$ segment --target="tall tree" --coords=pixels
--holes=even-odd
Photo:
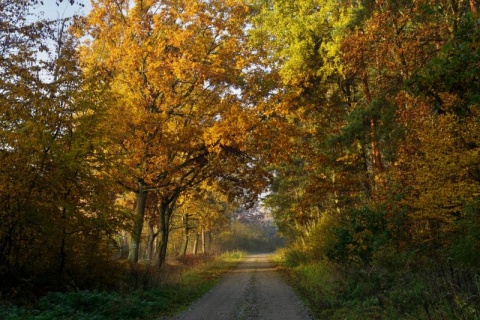
[[[456,231],[456,225],[466,219],[466,208],[473,203],[478,196],[479,184],[478,168],[479,164],[477,154],[479,149],[478,132],[478,67],[477,62],[479,32],[475,22],[475,16],[469,13],[468,7],[458,8],[464,12],[458,21],[453,18],[442,20],[445,29],[449,31],[448,36],[443,37],[443,44],[433,57],[416,71],[407,83],[408,89],[401,98],[402,104],[400,111],[402,121],[410,130],[407,135],[408,139],[401,145],[397,179],[408,189],[406,201],[410,207],[410,216],[416,227],[417,242],[444,247],[451,240],[451,236]]]
[[[347,94],[351,87],[349,80],[345,78],[342,65],[341,43],[354,16],[355,5],[348,1],[298,1],[294,3],[287,1],[259,1],[257,14],[253,19],[252,43],[263,56],[266,65],[262,71],[270,74],[270,78],[266,77],[270,89],[265,92],[264,100],[256,104],[270,126],[276,126],[278,143],[284,154],[270,159],[273,166],[274,183],[269,201],[280,219],[286,219],[283,225],[299,234],[307,232],[327,208],[333,207],[340,208],[339,200],[342,196],[362,187],[361,183],[352,178],[351,170],[356,159],[349,146],[332,140],[333,136],[338,135],[344,125],[349,110],[350,98]]]
[[[44,21],[32,22],[29,15],[30,1],[14,1],[0,4],[1,25],[0,32],[2,55],[0,59],[0,101],[0,160],[2,164],[0,171],[0,212],[2,223],[0,230],[0,265],[3,279],[19,279],[15,276],[26,276],[50,272],[63,276],[75,274],[81,267],[92,263],[94,257],[102,255],[106,239],[115,228],[111,196],[108,180],[102,180],[98,174],[103,164],[101,147],[104,129],[101,125],[102,112],[97,106],[99,88],[87,92],[88,83],[84,81],[75,52],[76,41],[66,31],[68,21]]]
[[[109,84],[114,98],[109,108],[113,139],[109,149],[116,159],[109,172],[121,185],[137,194],[130,260],[136,263],[144,216],[146,196],[155,196],[160,205],[159,217],[159,263],[164,263],[170,222],[178,197],[188,189],[222,170],[226,162],[223,158],[235,155],[234,150],[242,150],[245,136],[237,133],[245,131],[244,123],[233,120],[243,118],[244,109],[234,89],[242,85],[242,69],[245,63],[244,50],[245,37],[244,30],[247,7],[242,1],[114,1],[94,1],[85,25],[85,35],[90,35],[92,40],[85,42],[82,55],[88,72]]]

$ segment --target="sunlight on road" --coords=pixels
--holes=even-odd
[[[246,257],[243,264],[241,264],[238,268],[233,271],[234,273],[251,272],[275,272],[276,268],[270,263],[271,254],[254,254]]]

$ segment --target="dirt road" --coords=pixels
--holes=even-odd
[[[189,309],[170,319],[173,320],[261,320],[305,320],[312,319],[307,310],[299,300],[292,290],[281,278],[269,261],[269,255],[263,254],[247,256],[246,260],[236,269],[225,276],[218,285],[192,305]]]

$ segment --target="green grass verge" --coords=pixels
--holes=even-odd
[[[349,269],[324,261],[294,264],[287,260],[279,254],[275,259],[283,276],[307,305],[318,319],[343,320],[359,320],[382,319],[396,320],[467,319],[480,320],[480,302],[477,296],[468,295],[466,290],[455,284],[455,280],[463,286],[472,285],[480,286],[480,280],[475,280],[473,284],[467,281],[461,281],[461,274],[457,273],[453,278],[444,274],[434,274],[424,269],[416,272],[399,270],[388,272],[379,268],[370,272],[359,269]]]
[[[233,252],[214,259],[191,265],[184,265],[170,268],[159,272],[169,272],[172,276],[166,275],[166,280],[161,285],[145,290],[134,290],[124,293],[97,291],[75,291],[63,293],[52,292],[43,297],[32,308],[25,308],[12,305],[0,305],[0,319],[10,320],[25,319],[45,320],[60,319],[91,320],[124,319],[152,319],[172,314],[186,308],[189,304],[206,292],[216,284],[220,276],[238,264],[244,257],[243,253]]]
[[[422,311],[423,304],[418,300],[420,295],[413,287],[396,288],[384,287],[376,281],[377,279],[354,281],[337,272],[329,263],[317,263],[306,264],[293,267],[281,267],[280,269],[284,277],[310,309],[317,319],[345,320],[396,319],[426,319],[426,314]]]

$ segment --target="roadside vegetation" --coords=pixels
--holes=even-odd
[[[274,1],[257,16],[253,35],[267,52],[265,56],[278,62],[279,88],[272,99],[287,116],[285,122],[291,125],[289,138],[295,141],[284,161],[272,166],[273,178],[265,203],[270,210],[281,233],[287,238],[288,248],[283,251],[281,260],[293,285],[298,287],[320,319],[480,319],[480,313],[480,120],[480,47],[479,2],[458,0],[380,1],[299,0],[294,2]]]
[[[246,253],[239,251],[225,253],[219,256],[186,256],[180,259],[173,260],[166,267],[169,272],[159,272],[157,268],[146,265],[138,265],[136,269],[127,271],[121,283],[115,291],[107,290],[82,290],[73,288],[66,292],[51,292],[32,303],[29,307],[4,304],[0,305],[0,319],[10,320],[23,319],[50,319],[71,319],[86,320],[95,319],[99,320],[116,319],[153,319],[163,316],[171,315],[185,308],[215,285],[220,277],[243,260]]]
[[[362,261],[360,256],[352,251],[360,249],[359,244],[351,242],[347,243],[332,235],[334,230],[324,230],[327,234],[331,232],[331,238],[324,244],[323,251],[319,247],[307,249],[300,243],[293,244],[289,247],[278,251],[275,258],[281,272],[319,319],[366,319],[480,319],[480,283],[478,258],[470,255],[462,255],[471,250],[472,243],[466,243],[462,240],[463,249],[459,248],[460,243],[453,245],[450,250],[426,251],[419,248],[409,251],[400,252],[392,246],[390,241],[377,246],[369,254],[369,258]],[[351,250],[348,256],[338,256],[344,250]],[[466,252],[459,254],[458,250]]]

